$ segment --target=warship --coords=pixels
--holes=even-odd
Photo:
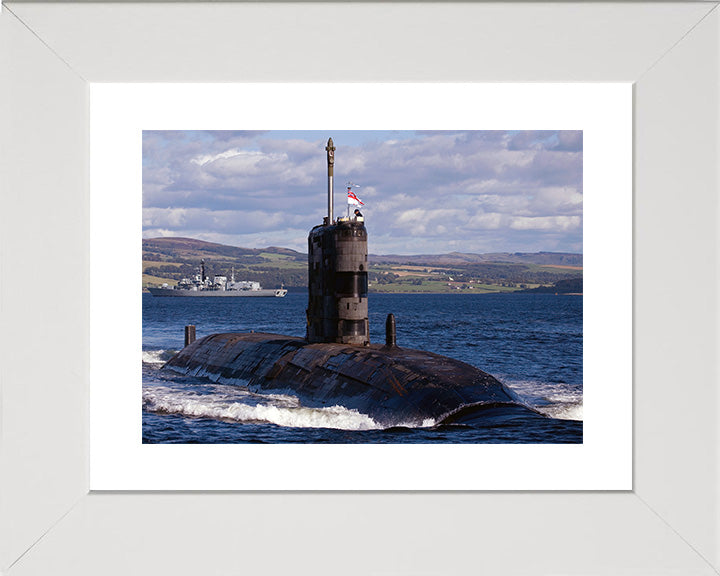
[[[163,297],[283,297],[288,293],[282,284],[280,289],[263,289],[259,282],[249,281],[236,281],[233,269],[230,280],[225,276],[215,276],[211,279],[205,274],[205,261],[201,260],[200,271],[190,279],[184,278],[173,288],[164,283],[162,287],[147,287],[148,291],[154,296]]]
[[[466,363],[430,352],[401,348],[396,341],[396,322],[393,313],[387,316],[384,344],[370,343],[368,313],[368,265],[367,232],[363,217],[333,217],[334,144],[331,138],[326,146],[328,173],[328,213],[321,224],[311,229],[308,239],[308,300],[305,338],[265,333],[221,333],[195,339],[195,326],[186,326],[185,347],[167,362],[163,369],[198,377],[205,377],[215,382],[241,385],[256,393],[289,393],[299,398],[302,404],[310,407],[341,406],[366,414],[381,426],[433,426],[481,421],[504,424],[516,418],[523,420],[547,418],[519,401],[514,393],[493,376]]]

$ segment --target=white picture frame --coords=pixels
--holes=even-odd
[[[2,92],[2,166],[1,254],[2,500],[0,535],[0,571],[11,575],[125,573],[457,574],[478,571],[509,574],[716,574],[720,566],[718,462],[717,312],[718,54],[720,19],[715,2],[642,4],[296,4],[39,4],[7,3],[0,15],[0,81],[11,89]],[[524,493],[520,492],[420,493],[88,493],[88,270],[88,87],[91,82],[168,81],[282,81],[607,81],[635,83],[634,490],[620,493]],[[693,199],[679,204],[680,192],[689,190]],[[692,294],[682,280],[693,274]],[[47,299],[47,282],[52,281],[53,299]]]
[[[627,490],[632,488],[632,259],[626,247],[632,244],[632,86],[628,84],[444,84],[247,83],[241,84],[98,84],[91,86],[91,334],[90,490]],[[548,444],[390,445],[378,446],[311,443],[268,446],[241,443],[220,445],[148,444],[141,442],[141,416],[136,406],[143,393],[138,356],[142,328],[137,241],[141,234],[143,192],[137,155],[145,127],[199,126],[291,129],[303,125],[323,125],[331,135],[333,122],[347,128],[411,126],[420,121],[426,130],[465,125],[469,129],[533,129],[549,126],[583,131],[583,267],[593,272],[585,275],[582,306],[583,340],[583,395],[590,400],[585,408],[580,445]],[[326,119],[326,102],[332,102],[337,110],[337,120]],[[284,467],[305,469],[301,476],[284,476]],[[609,294],[604,279],[613,277],[617,287]],[[433,110],[438,102],[452,103],[452,110]],[[613,220],[613,237],[606,236],[606,221]],[[324,206],[325,190],[320,190],[319,200]],[[427,461],[438,463],[428,470]]]

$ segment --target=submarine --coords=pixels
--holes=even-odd
[[[385,343],[370,343],[368,309],[368,236],[363,217],[333,217],[334,144],[331,137],[326,145],[328,176],[328,212],[322,223],[312,228],[308,237],[308,300],[305,338],[266,333],[219,333],[196,339],[194,326],[186,327],[185,347],[169,360],[163,368],[184,375],[207,378],[213,382],[242,385],[254,393],[293,394],[305,406],[317,408],[339,405],[366,415],[383,427],[406,426],[433,426],[471,422],[505,422],[514,419],[549,419],[522,403],[513,392],[493,376],[464,362],[430,352],[403,348],[397,345],[394,314],[386,318]]]

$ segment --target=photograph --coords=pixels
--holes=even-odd
[[[151,444],[321,443],[358,444],[494,443],[499,444],[581,444],[583,440],[583,130],[472,130],[468,131],[344,130],[143,130],[142,143],[142,443]]]

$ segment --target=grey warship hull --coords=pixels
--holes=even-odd
[[[148,290],[153,296],[166,297],[263,297],[284,297],[288,291],[281,289],[240,290],[189,290],[169,288],[148,288]]]

